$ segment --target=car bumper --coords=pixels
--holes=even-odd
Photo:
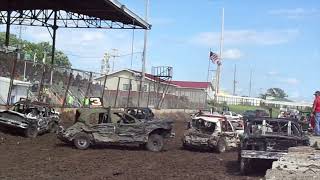
[[[242,150],[241,153],[241,158],[256,159],[262,159],[277,160],[281,158],[282,157],[288,153],[284,152],[274,152],[262,151],[246,150]]]
[[[0,120],[0,124],[4,125],[5,126],[20,128],[24,129],[28,128],[28,124],[27,123],[19,122],[21,121],[16,121],[11,119],[7,119],[1,118]]]
[[[189,146],[209,146],[209,139],[207,138],[201,138],[190,136],[184,136],[182,139],[183,144]]]
[[[61,126],[59,126],[59,128],[57,132],[57,135],[58,139],[59,139],[64,142],[68,142],[66,143],[70,142],[70,138],[68,136],[68,134],[67,134],[65,129]]]

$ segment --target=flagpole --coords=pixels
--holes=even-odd
[[[216,84],[215,95],[217,99],[217,96],[220,90],[220,80],[222,59],[223,59],[223,47],[224,31],[224,8],[222,8],[222,17],[221,30],[220,47],[220,54],[219,59],[220,63],[218,65],[217,63],[216,79]]]
[[[210,66],[211,62],[209,61],[211,61],[210,56],[209,54],[208,63],[208,67],[207,78],[207,82],[209,82],[209,77],[210,75],[209,76],[210,72]],[[207,88],[206,93],[205,105],[208,105],[208,92],[209,94],[208,90]],[[211,53],[211,47],[209,52]]]
[[[208,69],[207,78],[207,82],[209,82],[210,66],[211,62],[210,63],[211,59],[210,61],[210,56],[209,54],[208,65]],[[210,50],[209,52],[211,52],[211,47]]]

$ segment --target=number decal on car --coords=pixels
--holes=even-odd
[[[93,106],[102,106],[102,103],[101,98],[97,97],[90,97],[89,102],[90,100],[90,105]]]

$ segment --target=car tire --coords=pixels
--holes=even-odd
[[[148,141],[146,145],[147,150],[154,152],[158,152],[162,151],[164,145],[164,141],[162,136],[158,134],[151,134],[148,139]]]
[[[81,150],[83,150],[87,149],[90,145],[91,144],[90,137],[85,133],[80,133],[78,134],[77,134],[73,141],[73,142],[76,147],[77,148]]]
[[[58,124],[55,122],[50,122],[48,126],[49,133],[57,133],[57,132],[59,128]]]
[[[227,146],[226,141],[224,138],[220,138],[217,144],[217,148],[216,148],[219,153],[223,153],[227,150]]]
[[[35,126],[30,126],[26,129],[25,130],[25,136],[29,138],[33,138],[37,137],[38,133],[39,133],[37,127]]]
[[[245,158],[241,158],[240,161],[240,171],[242,175],[247,175],[250,171],[250,163],[249,159]]]

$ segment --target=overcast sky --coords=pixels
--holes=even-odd
[[[225,7],[225,23],[224,56],[222,70],[222,90],[232,92],[233,71],[235,63],[237,67],[237,95],[248,95],[250,69],[253,69],[253,84],[252,91],[255,96],[271,87],[283,88],[289,95],[290,99],[311,101],[313,92],[320,88],[319,72],[320,54],[319,40],[320,34],[319,20],[320,16],[320,1],[314,0],[303,1],[299,0],[268,0],[263,1],[249,0],[242,1],[232,0],[150,0],[150,21],[153,29],[149,32],[147,64],[147,70],[151,72],[151,66],[162,65],[174,66],[174,80],[207,81],[208,56],[210,50],[219,52],[219,41],[221,25],[221,8]],[[131,52],[133,30],[89,30],[59,29],[57,36],[57,48],[63,50],[71,60],[73,67],[95,71],[100,71],[100,62],[104,52],[109,51],[114,48],[118,50],[117,54],[127,54]],[[22,38],[37,42],[50,40],[50,36],[46,29],[27,28],[23,28]],[[144,18],[144,0],[121,0],[119,1]],[[134,52],[143,52],[143,31],[135,30]],[[130,56],[116,58],[115,69],[130,68]],[[141,54],[137,53],[133,56],[133,68],[141,70]],[[13,32],[17,33],[19,28],[13,28]],[[2,31],[6,27],[0,26]],[[217,68],[212,64],[212,69]]]

